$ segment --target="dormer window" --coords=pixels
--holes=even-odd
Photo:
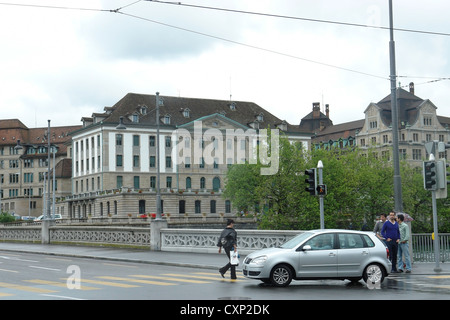
[[[139,122],[139,118],[138,114],[133,114],[132,117],[132,122],[134,123],[138,123]]]
[[[165,115],[163,120],[164,122],[165,123],[163,124],[170,125],[171,119],[170,115]]]
[[[280,124],[277,125],[277,128],[283,131],[287,131],[287,123],[284,119]]]
[[[259,113],[261,114],[257,115],[257,121],[259,122],[263,122],[264,120],[264,118],[263,113]]]
[[[183,111],[183,116],[186,118],[190,118],[190,110],[189,108],[185,108]]]
[[[236,109],[236,104],[233,102],[229,104],[230,110],[235,111]]]
[[[147,106],[143,105],[145,106],[141,106],[140,111],[142,115],[146,115],[147,114],[147,110],[148,110]]]

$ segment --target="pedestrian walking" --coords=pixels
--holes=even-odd
[[[403,214],[399,214],[397,218],[398,218],[399,229],[400,233],[400,238],[398,246],[398,271],[402,273],[405,265],[406,269],[406,273],[411,273],[411,262],[409,248],[409,244],[410,232],[409,227],[404,221],[405,218]],[[405,261],[403,261],[403,256],[404,258]]]
[[[399,225],[396,220],[395,212],[390,212],[388,220],[384,223],[381,231],[381,235],[386,239],[386,243],[389,250],[390,256],[390,260],[392,264],[392,268],[391,273],[397,273],[397,264],[398,244],[400,237]]]
[[[226,228],[222,231],[217,244],[219,248],[219,253],[221,253],[223,247],[227,256],[229,261],[226,265],[219,269],[220,274],[224,279],[224,274],[231,268],[231,279],[236,279],[236,266],[231,264],[230,261],[231,256],[230,254],[232,249],[235,253],[237,250],[237,233],[234,228],[234,220],[228,218]]]

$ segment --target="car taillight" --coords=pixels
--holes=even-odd
[[[386,246],[386,250],[387,258],[389,261],[390,255],[389,250]]]

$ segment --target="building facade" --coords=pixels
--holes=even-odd
[[[425,143],[431,141],[441,141],[449,144],[450,138],[450,118],[437,115],[437,107],[428,99],[421,99],[415,95],[414,84],[410,83],[409,92],[399,87],[396,92],[399,124],[399,147],[400,159],[407,160],[412,166],[422,166],[422,161],[429,158],[425,148]],[[364,112],[364,119],[327,127],[323,130],[315,133],[312,139],[312,145],[316,148],[344,148],[358,145],[361,150],[375,149],[380,157],[385,157],[389,160],[392,159],[392,127],[391,104],[391,94],[376,103],[370,103]],[[448,159],[447,153],[434,156]]]
[[[52,195],[54,186],[55,196],[63,196],[71,194],[71,160],[67,158],[67,142],[71,140],[69,133],[82,127],[80,126],[52,127],[48,135],[48,128],[28,128],[19,119],[11,119],[7,120],[0,120],[0,206],[1,210],[15,215],[36,217],[42,214],[46,203],[44,195],[48,195],[49,169],[50,167],[50,188]],[[49,138],[52,150],[49,163],[48,152],[48,146]],[[55,179],[53,184],[53,172],[55,172]]]
[[[57,200],[57,212],[73,218],[96,217],[122,217],[154,214],[156,210],[156,193],[158,186],[158,163],[162,213],[166,215],[224,215],[236,213],[229,200],[222,197],[227,169],[232,164],[255,161],[257,147],[267,127],[303,144],[305,148],[309,148],[310,134],[301,132],[299,128],[279,119],[254,103],[150,95],[129,93],[113,106],[104,108],[104,113],[95,113],[90,117],[82,117],[83,127],[72,133],[72,195]],[[156,120],[156,98],[163,102],[159,107],[159,116]],[[157,154],[157,141],[161,151]]]

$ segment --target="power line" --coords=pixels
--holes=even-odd
[[[211,38],[235,44],[242,46],[267,52],[274,54],[308,62],[337,69],[377,78],[385,80],[389,80],[389,78],[360,71],[348,68],[338,66],[305,58],[300,57],[290,54],[284,53],[270,49],[260,47],[229,39],[217,36],[211,35],[206,33],[193,30],[165,23],[151,19],[119,11],[117,13],[134,18],[157,24],[176,29],[192,33]]]
[[[9,3],[0,2],[0,5],[54,9],[72,10],[104,12],[113,13],[118,13],[133,18],[157,24],[207,37],[235,44],[246,47],[263,51],[274,54],[308,62],[345,71],[386,80],[390,80],[390,78],[348,68],[342,67],[289,54],[240,42],[233,40],[185,28],[147,18],[131,14],[120,11],[123,9],[131,6],[142,1],[147,1],[165,4],[169,4],[200,8],[234,12],[239,13],[259,15],[275,17],[310,21],[314,22],[318,22],[338,24],[352,26],[387,29],[386,27],[378,27],[332,21],[285,16],[261,13],[236,10],[210,7],[186,4],[182,4],[181,2],[167,2],[155,0],[137,0],[121,7],[114,9],[82,8],[83,7],[69,7],[31,4]],[[450,80],[450,78],[440,77],[427,77],[433,80],[424,83],[436,82],[443,80]],[[396,76],[399,78],[419,78],[421,77],[403,76]],[[409,31],[412,32],[419,32],[436,34],[438,33],[419,31]],[[405,29],[396,29],[400,31],[408,31]],[[450,34],[439,34],[442,35],[450,35]]]
[[[279,18],[312,22],[321,23],[332,24],[355,27],[371,28],[373,29],[390,30],[390,27],[368,25],[353,23],[328,20],[317,19],[282,15],[248,11],[215,7],[189,4],[178,2],[171,2],[155,0],[145,0],[145,1],[158,3],[165,4],[181,6],[212,10],[229,12],[243,14],[263,16],[275,18]],[[409,29],[403,28],[393,28],[394,31],[396,31],[434,35],[446,36],[450,36],[450,33],[439,32],[420,30]]]

